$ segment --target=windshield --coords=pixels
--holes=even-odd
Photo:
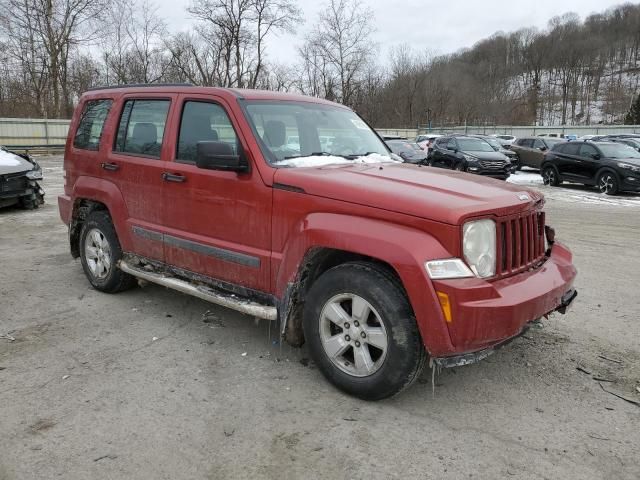
[[[332,163],[393,161],[388,150],[375,132],[352,111],[341,107],[308,102],[272,101],[250,101],[245,104],[249,120],[268,160],[272,165],[293,167],[302,166],[316,166]]]
[[[502,144],[495,139],[493,138],[483,138],[483,140],[490,144],[496,152],[502,149]]]
[[[488,152],[492,152],[495,150],[486,141],[478,139],[457,139],[461,151],[467,151]]]
[[[626,145],[616,144],[600,144],[598,146],[602,152],[605,157],[612,158],[616,158],[620,159],[629,158],[640,159],[640,153],[631,147]]]

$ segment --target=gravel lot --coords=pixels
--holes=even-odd
[[[16,339],[0,338],[0,479],[139,479],[313,478],[532,479],[637,479],[640,474],[640,408],[603,390],[640,402],[640,309],[637,290],[640,283],[640,197],[628,195],[611,199],[585,188],[551,189],[536,185],[548,195],[548,215],[560,238],[572,247],[579,272],[579,297],[569,314],[554,316],[482,363],[440,372],[433,387],[429,369],[415,386],[397,398],[370,404],[349,397],[331,387],[307,358],[307,352],[272,343],[268,324],[154,285],[112,296],[90,290],[79,263],[70,258],[65,228],[58,218],[56,196],[63,190],[61,157],[44,158],[46,204],[38,211],[0,210],[0,333]]]

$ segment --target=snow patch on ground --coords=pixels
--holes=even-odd
[[[370,154],[370,155],[358,157],[352,160],[337,156],[310,156],[288,159],[275,162],[278,166],[301,167],[320,167],[328,165],[338,164],[389,163],[401,163],[389,157],[378,154]]]
[[[615,206],[626,207],[640,207],[640,195],[629,193],[624,193],[614,196],[610,196],[600,193],[593,188],[574,184],[563,184],[557,187],[544,186],[540,173],[523,170],[512,174],[507,180],[507,182],[519,185],[527,185],[534,186],[542,192],[546,198],[556,200],[573,203],[581,203],[589,205]]]

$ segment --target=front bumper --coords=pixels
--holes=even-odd
[[[452,321],[447,325],[455,356],[490,349],[522,333],[529,323],[555,311],[563,312],[566,308],[567,295],[574,291],[573,283],[577,273],[572,263],[572,256],[569,250],[559,243],[555,242],[546,261],[538,268],[496,281],[488,281],[476,278],[437,281],[433,282],[436,291],[446,293],[450,299]],[[449,354],[439,355],[434,351],[434,357],[449,356]],[[569,303],[576,297],[572,293]]]
[[[635,192],[640,192],[640,175],[634,174],[626,174],[621,176],[621,180],[622,180],[620,189],[624,191]]]
[[[507,345],[517,338],[526,333],[535,320],[525,325],[521,331],[516,335],[490,347],[474,352],[445,357],[433,358],[433,363],[442,368],[448,368],[467,365],[476,363],[486,358],[494,353],[499,349]],[[578,295],[576,289],[572,289],[563,296],[560,306],[555,311],[564,314]]]

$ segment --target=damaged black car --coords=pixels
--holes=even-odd
[[[38,182],[43,178],[42,170],[36,161],[26,154],[19,154],[9,151],[0,145],[0,208],[15,205],[28,209],[33,209],[37,208],[44,203],[44,192]]]

